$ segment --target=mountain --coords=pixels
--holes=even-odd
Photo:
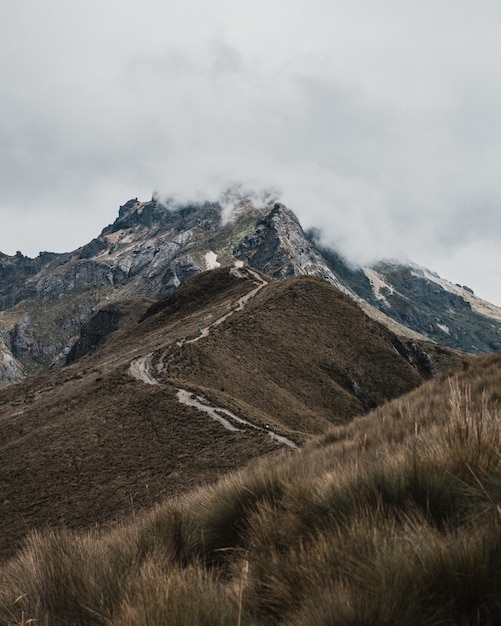
[[[0,373],[4,382],[0,400],[0,624],[137,624],[173,623],[265,624],[492,623],[499,621],[499,443],[500,355],[465,354],[497,349],[500,309],[476,298],[467,287],[451,284],[424,268],[387,262],[357,269],[322,244],[318,232],[304,233],[295,215],[278,201],[256,204],[238,194],[216,203],[177,205],[171,201],[126,202],[113,223],[85,247],[66,254],[42,253],[37,258],[0,255]]]
[[[413,389],[435,374],[463,366],[464,357],[442,347],[402,340],[384,326],[366,316],[353,299],[320,278],[304,276],[274,280],[239,263],[198,273],[169,295],[153,303],[137,298],[103,308],[85,327],[68,366],[30,377],[0,391],[0,497],[3,513],[0,529],[0,555],[10,556],[28,530],[48,526],[81,529],[115,522],[148,509],[167,497],[207,483],[263,454],[290,454],[314,436],[343,423]]]
[[[122,206],[114,223],[104,228],[100,235],[78,250],[63,254],[43,252],[35,260],[18,253],[14,256],[0,255],[0,386],[61,365],[75,358],[75,344],[84,325],[101,309],[110,323],[118,323],[121,303],[131,298],[156,300],[169,294],[189,278],[202,271],[240,260],[273,278],[309,275],[324,279],[358,302],[365,312],[403,337],[432,341],[468,352],[486,352],[496,350],[501,344],[501,310],[478,299],[466,288],[454,285],[421,268],[384,263],[368,268],[353,268],[336,252],[322,246],[318,235],[304,232],[295,215],[283,205],[268,198],[261,204],[233,191],[217,202],[178,204],[172,200],[143,202],[133,199]]]

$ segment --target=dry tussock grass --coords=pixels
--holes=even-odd
[[[501,624],[501,428],[499,398],[501,379],[501,356],[485,358],[455,378],[432,382],[346,426],[339,426],[297,454],[279,459],[262,459],[214,484],[168,502],[127,525],[101,536],[47,533],[32,535],[21,553],[1,570],[0,624],[10,626],[30,623],[146,626],[155,624],[260,625],[404,624],[408,625]]]

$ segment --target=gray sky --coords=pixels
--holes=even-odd
[[[323,228],[326,240],[354,261],[366,262],[385,257],[408,259],[438,272],[442,277],[472,287],[477,294],[501,306],[501,3],[497,0],[263,0],[186,0],[182,3],[171,0],[0,0],[0,250],[11,255],[17,250],[34,257],[40,250],[67,251],[84,244],[115,219],[119,206],[133,196],[146,201],[154,191],[182,197],[213,193],[233,182],[280,189],[282,201],[295,210],[303,225]]]

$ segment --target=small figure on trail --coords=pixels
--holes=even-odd
[[[276,435],[277,431],[277,427],[276,424],[273,428],[273,431]]]
[[[198,330],[199,333],[202,334],[203,334],[203,327],[199,327]]]

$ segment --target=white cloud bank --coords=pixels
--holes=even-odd
[[[501,306],[501,176],[501,84],[501,40],[499,36],[501,4],[491,1],[442,0],[413,3],[391,0],[305,0],[244,3],[226,0],[200,1],[118,0],[20,0],[5,7],[0,24],[0,225],[0,251],[13,254],[18,249],[33,256],[43,249],[65,251],[86,243],[116,217],[118,206],[131,197],[149,198],[152,192],[190,194],[237,181],[281,189],[283,201],[298,213],[303,225],[323,228],[327,240],[354,260],[364,262],[383,257],[409,258],[438,272],[445,278],[470,286],[481,296]]]

